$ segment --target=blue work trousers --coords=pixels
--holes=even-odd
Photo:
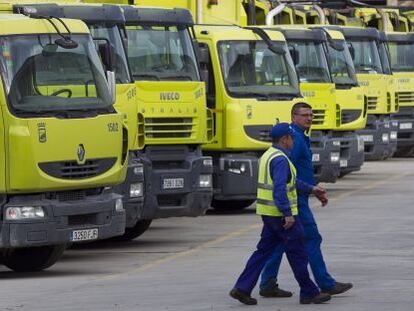
[[[245,268],[235,284],[235,288],[239,289],[247,294],[251,293],[257,282],[261,272],[264,266],[273,253],[276,247],[282,245],[286,253],[288,261],[291,267],[295,277],[300,287],[300,298],[312,298],[319,294],[319,290],[310,278],[309,273],[307,268],[308,262],[305,245],[303,228],[298,218],[295,216],[295,223],[290,229],[286,230],[283,227],[284,218],[280,217],[262,216],[263,226],[261,237],[256,250],[251,256],[248,261]]]
[[[312,213],[306,199],[306,204],[300,204],[305,202],[300,202],[299,200],[299,218],[303,226],[305,235],[306,247],[307,252],[311,269],[314,276],[315,280],[321,290],[331,289],[335,284],[335,279],[328,273],[321,249],[322,238],[320,234]],[[278,245],[271,256],[271,257],[266,264],[262,273],[260,287],[264,289],[269,279],[277,279],[277,277],[283,254],[285,250],[283,245]]]

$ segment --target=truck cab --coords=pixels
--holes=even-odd
[[[32,18],[18,14],[0,14],[0,78],[2,82],[0,86],[0,136],[3,140],[0,155],[0,194],[1,198],[0,249],[3,264],[16,271],[33,271],[45,269],[58,260],[67,244],[102,239],[122,235],[125,229],[125,213],[121,196],[113,191],[114,187],[125,179],[127,167],[128,133],[123,116],[114,109],[112,88],[107,85],[114,86],[113,72],[107,72],[108,82],[88,29],[84,23],[75,20],[48,18]],[[21,12],[29,16],[32,9],[26,8]]]
[[[274,45],[272,52],[267,43],[251,29],[230,26],[196,25],[195,30],[195,35],[205,56],[201,61],[202,71],[208,76],[207,91],[207,104],[212,109],[215,122],[213,142],[204,146],[204,153],[213,157],[214,174],[213,178],[214,192],[213,207],[217,208],[240,209],[247,207],[255,201],[257,188],[258,160],[263,153],[270,145],[270,131],[273,125],[278,122],[291,122],[291,109],[294,104],[303,99],[300,93],[299,84],[293,63],[283,33],[275,31],[268,34]]]

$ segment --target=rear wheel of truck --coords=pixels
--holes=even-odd
[[[227,201],[213,200],[211,204],[214,209],[219,210],[241,210],[246,208],[252,205],[256,200],[233,200]]]
[[[124,235],[117,237],[113,238],[116,240],[121,241],[129,241],[134,239],[138,237],[144,233],[150,226],[152,222],[152,220],[139,220],[134,227],[130,228],[126,228],[125,231]]]
[[[7,267],[14,271],[19,272],[29,272],[40,271],[48,268],[54,264],[59,260],[63,253],[66,248],[66,245],[56,245],[52,246],[32,247],[28,248],[4,249],[1,256],[2,258],[2,263]]]

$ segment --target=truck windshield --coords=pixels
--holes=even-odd
[[[341,52],[328,45],[329,59],[330,69],[332,77],[334,83],[338,85],[351,85],[355,86],[358,85],[354,66],[351,55],[345,41],[340,40],[336,40],[337,44],[341,44],[344,48]]]
[[[128,50],[128,58],[134,80],[152,80],[157,81],[161,80],[174,81],[200,81],[196,59],[191,39],[187,28],[174,26],[127,26]]]
[[[331,83],[332,81],[330,76],[327,62],[325,54],[323,49],[323,45],[321,42],[299,41],[288,41],[289,50],[294,58],[296,67],[299,77],[301,83]]]
[[[293,96],[298,96],[299,92],[299,87],[291,58],[285,44],[283,44],[286,51],[285,55],[276,54],[270,50],[265,42],[261,41],[223,41],[219,43],[219,54],[223,77],[228,91],[231,96],[238,97],[246,97],[271,99],[280,97]]]
[[[116,82],[121,84],[126,83],[131,83],[131,79],[129,73],[125,51],[122,41],[118,26],[108,26],[99,24],[101,25],[89,25],[90,32],[94,38],[104,38],[108,40],[112,45],[113,50],[115,59],[114,58],[115,72]],[[103,42],[95,41],[95,44],[104,43]]]
[[[11,107],[17,114],[22,113],[44,114],[56,112],[81,111],[87,111],[99,109],[112,109],[110,97],[107,84],[99,58],[89,35],[72,35],[72,39],[78,43],[78,47],[73,49],[65,49],[55,44],[54,40],[62,38],[54,34],[40,34],[38,35],[24,35],[4,36],[0,37],[0,62],[2,77]]]
[[[388,44],[390,55],[390,61],[392,70],[396,72],[414,72],[414,59],[413,55],[414,47],[414,42],[388,42]]]
[[[392,71],[390,63],[389,53],[385,42],[380,42],[378,46],[379,53],[382,66],[384,74],[391,75],[392,73]]]
[[[353,51],[354,57],[353,56],[354,64],[357,73],[379,74],[383,73],[377,44],[374,40],[365,39],[361,39],[347,39],[349,49]]]

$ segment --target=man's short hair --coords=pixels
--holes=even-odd
[[[304,108],[308,109],[312,109],[312,107],[307,103],[303,102],[299,102],[295,104],[294,104],[291,110],[291,114],[292,116],[297,113],[298,113],[299,109]]]

